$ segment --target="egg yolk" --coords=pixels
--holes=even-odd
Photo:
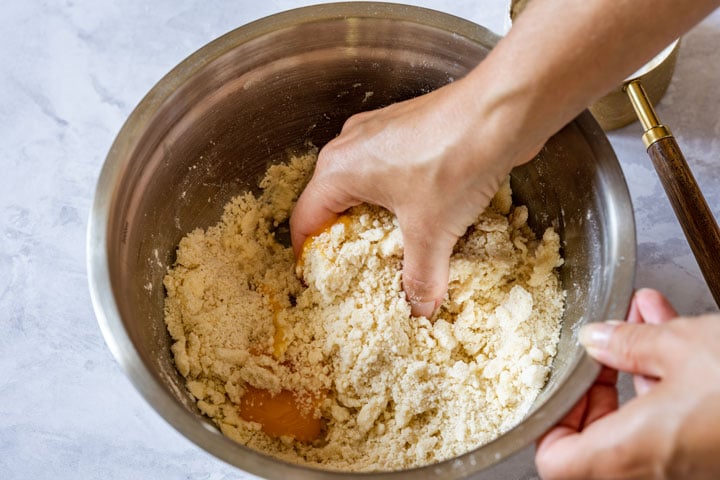
[[[274,396],[267,390],[248,386],[245,393],[240,401],[239,414],[244,420],[259,423],[263,432],[272,437],[288,436],[302,442],[311,442],[319,438],[323,428],[323,421],[315,412],[325,396],[321,393],[309,394],[301,394],[287,390],[282,390]],[[273,340],[273,357],[279,359],[287,348],[288,344],[283,327],[279,321],[278,315],[282,307],[269,286],[261,284],[259,291],[266,297],[272,312],[275,334]],[[305,253],[312,243],[316,236],[328,231],[338,222],[348,226],[351,219],[346,215],[342,215],[333,222],[325,226],[315,234],[308,237],[303,244],[300,256],[297,260],[297,267],[301,269],[303,265]]]
[[[299,257],[296,261],[296,270],[301,271],[304,265],[304,261],[306,252],[310,247],[317,236],[327,232],[335,225],[340,223],[348,227],[351,223],[349,215],[340,215],[337,219],[322,227],[315,233],[309,236],[304,240]]]
[[[285,330],[279,319],[279,315],[283,307],[277,300],[272,288],[265,284],[258,286],[258,290],[264,295],[267,300],[271,310],[273,321],[274,329],[273,346],[273,350],[272,354],[275,359],[279,359],[284,353],[288,347],[288,343]]]
[[[322,431],[323,423],[321,417],[316,417],[315,412],[322,399],[322,395],[298,394],[285,389],[273,396],[269,391],[249,386],[241,399],[239,407],[240,416],[247,421],[255,422],[260,424],[263,432],[272,437],[288,436],[302,442],[311,442],[318,438]]]

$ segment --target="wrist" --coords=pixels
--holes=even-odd
[[[538,152],[548,138],[558,130],[562,125],[556,128],[538,118],[536,110],[537,87],[530,82],[515,78],[507,80],[497,73],[492,66],[481,63],[466,77],[455,83],[458,90],[455,101],[461,122],[458,127],[472,157],[492,159],[506,174],[514,167],[530,161]]]

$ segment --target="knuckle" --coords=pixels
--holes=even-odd
[[[607,462],[599,462],[593,466],[591,478],[625,478],[629,472],[633,472],[633,478],[665,478],[661,473],[663,469],[659,466],[662,462],[664,445],[656,445],[654,449],[649,450],[644,447],[649,432],[639,425],[631,425],[632,431],[628,434],[613,441],[599,453],[598,457],[611,459]]]
[[[408,299],[412,302],[422,302],[433,301],[442,296],[445,289],[442,283],[426,278],[430,277],[417,277],[413,276],[404,270],[402,278],[403,282],[403,286],[408,295]]]
[[[349,130],[353,129],[357,123],[357,121],[354,116],[353,117],[349,117],[343,124],[340,131],[340,135],[347,135]]]
[[[424,234],[422,227],[416,222],[406,222],[400,221],[401,230],[404,242],[405,250],[415,251],[416,250],[424,251],[434,246],[435,242],[431,235]]]
[[[370,110],[366,112],[361,112],[351,116],[345,121],[341,130],[344,133],[351,129],[355,128],[366,120],[372,113]]]
[[[329,189],[333,184],[344,185],[344,180],[343,175],[345,171],[342,166],[341,163],[343,157],[338,148],[331,143],[326,146],[319,154],[315,169],[313,176],[313,180],[319,188]]]
[[[617,359],[620,369],[660,378],[665,377],[668,373],[676,368],[677,363],[672,360],[694,343],[687,342],[680,336],[675,334],[674,321],[666,324],[622,324],[613,333],[609,347],[613,357]]]
[[[614,473],[637,470],[638,464],[642,464],[637,457],[638,456],[635,449],[629,448],[626,443],[622,442],[623,443],[616,443],[609,448],[605,453],[608,458],[613,458],[612,463],[608,469]]]
[[[449,255],[452,248],[460,235],[456,235],[449,229],[444,228],[448,222],[448,217],[441,210],[437,211],[433,205],[422,206],[422,210],[418,212],[418,206],[414,205],[406,205],[397,212],[398,221],[400,225],[405,243],[424,249],[430,249],[445,252]]]
[[[623,333],[620,337],[620,341],[618,343],[618,348],[619,352],[625,357],[632,356],[635,350],[634,348],[638,341],[639,336],[638,333],[639,329],[635,328],[624,328],[626,325],[622,325],[619,329],[619,333]]]
[[[322,148],[318,155],[315,172],[316,175],[321,173],[333,163],[333,159],[336,155],[336,142],[331,141]]]
[[[648,342],[649,333],[655,330],[652,326],[642,325],[643,326],[633,325],[621,325],[616,332],[617,341],[614,341],[616,354],[627,362],[628,367],[634,371],[636,371],[642,367],[645,354],[645,347]],[[621,333],[618,337],[617,333]]]

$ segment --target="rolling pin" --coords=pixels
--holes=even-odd
[[[624,88],[640,121],[644,131],[642,139],[653,164],[707,284],[716,303],[720,308],[720,229],[682,153],[676,140],[667,126],[661,124],[640,81],[636,79],[626,83]]]

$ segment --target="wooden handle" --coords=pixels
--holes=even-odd
[[[716,303],[720,306],[720,229],[697,183],[674,137],[670,136],[658,140],[649,146],[647,150],[668,197]]]

